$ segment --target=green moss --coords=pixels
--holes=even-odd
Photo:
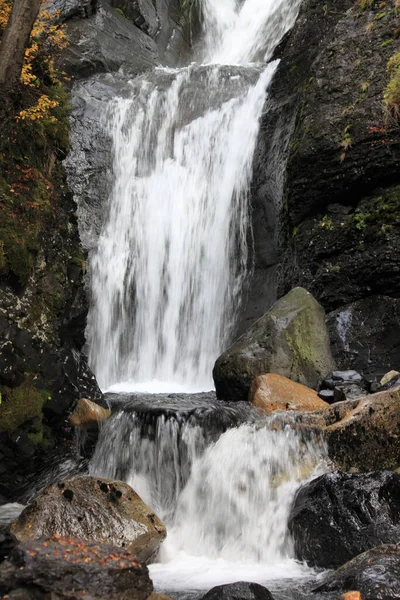
[[[376,0],[358,0],[358,4],[362,10],[365,10],[372,7],[375,1]]]
[[[387,66],[387,71],[390,78],[384,92],[384,98],[383,102],[388,114],[398,120],[400,119],[400,52],[398,52],[389,59]]]
[[[37,437],[43,439],[42,422],[42,411],[44,404],[51,399],[50,394],[44,390],[38,390],[35,386],[32,375],[28,375],[23,383],[19,386],[15,388],[10,388],[3,386],[1,390],[2,401],[0,405],[0,432],[4,432],[11,433],[28,422],[32,422],[30,430],[29,427],[27,432]]]

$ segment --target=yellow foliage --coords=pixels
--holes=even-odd
[[[50,114],[52,109],[56,107],[59,103],[55,100],[51,100],[46,94],[42,94],[35,105],[31,107],[26,110],[22,110],[16,118],[17,121],[22,120],[28,119],[33,121],[45,118],[52,122],[56,122],[56,118]]]
[[[34,87],[38,85],[37,77],[34,72],[33,65],[36,59],[41,56],[47,75],[53,84],[61,84],[62,74],[54,67],[54,57],[67,47],[68,43],[67,36],[65,30],[65,25],[60,25],[56,23],[59,12],[52,13],[42,10],[34,24],[31,34],[29,45],[25,52],[25,60],[21,74],[21,81],[26,85]]]
[[[0,29],[4,29],[8,21],[12,6],[12,1],[10,0],[0,0]]]
[[[69,79],[55,67],[55,59],[68,45],[65,25],[57,23],[60,11],[52,13],[45,10],[46,0],[42,0],[42,8],[32,28],[29,43],[25,51],[25,58],[21,73],[21,83],[32,88],[42,88],[43,81],[39,78],[44,77],[50,85],[60,85]],[[22,110],[16,117],[17,121],[48,119],[53,122],[57,119],[50,113],[58,104],[56,100],[51,100],[47,94],[42,93],[35,104],[26,110]],[[12,0],[0,0],[0,33],[6,27],[12,8]]]

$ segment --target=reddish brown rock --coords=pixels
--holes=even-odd
[[[79,426],[85,428],[97,427],[99,423],[108,419],[111,415],[111,410],[106,409],[87,399],[81,397],[77,403],[74,410],[69,418],[70,423],[75,427]]]
[[[301,410],[312,411],[329,408],[329,404],[320,399],[315,391],[301,384],[296,383],[285,377],[274,373],[269,373],[258,377],[252,382],[249,397],[249,401],[255,406],[263,409],[269,414],[277,410]]]
[[[362,600],[361,595],[359,591],[349,591],[349,592],[342,594],[341,599],[342,600]]]
[[[151,593],[153,588],[147,567],[136,560],[134,556],[124,549],[92,542],[58,536],[54,536],[50,539],[21,543],[13,550],[7,560],[0,565],[0,594],[4,597],[19,597],[29,600],[54,597],[72,600],[84,599],[145,600]]]

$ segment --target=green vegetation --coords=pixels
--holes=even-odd
[[[0,406],[0,432],[6,432],[11,433],[25,423],[27,424],[28,436],[35,442],[43,441],[42,414],[42,410],[45,404],[52,399],[50,395],[46,390],[38,390],[35,386],[32,375],[27,375],[25,381],[19,386],[15,388],[2,387],[2,402]]]
[[[389,59],[387,66],[387,71],[390,78],[388,83],[384,92],[384,104],[388,114],[390,116],[397,120],[400,120],[400,52],[398,52]]]
[[[376,0],[358,0],[358,4],[361,9],[364,10],[365,10],[372,7],[375,1]]]
[[[54,67],[54,60],[58,51],[65,47],[66,41],[64,31],[53,23],[53,17],[45,13],[35,26],[20,82],[10,93],[3,96],[0,108],[0,277],[6,277],[15,286],[24,288],[32,272],[36,257],[41,246],[41,238],[49,227],[55,207],[60,199],[60,159],[64,158],[68,149],[69,137],[69,92],[64,86],[65,76]],[[8,17],[10,8],[9,0],[2,0],[0,7],[0,36]]]

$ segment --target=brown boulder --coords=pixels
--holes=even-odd
[[[328,409],[307,413],[300,413],[296,418],[296,427],[303,429],[310,429],[323,432],[327,442],[329,456],[338,468],[344,471],[363,472],[378,470],[394,470],[400,466],[400,386],[384,391],[350,400],[332,404]]]
[[[80,476],[62,481],[46,489],[28,505],[11,526],[11,532],[21,541],[28,541],[55,535],[65,536],[110,544],[124,548],[145,563],[156,557],[161,542],[166,536],[166,528],[162,522],[129,485],[123,482],[86,476]]]
[[[255,406],[263,409],[269,414],[277,410],[299,410],[314,411],[329,408],[329,404],[320,399],[315,391],[301,384],[292,381],[286,377],[273,373],[269,373],[258,377],[252,382],[249,395],[249,401]]]
[[[342,418],[327,426],[326,431],[329,455],[341,469],[347,470],[352,467],[362,471],[394,469],[400,465],[400,387],[341,403]]]
[[[147,567],[136,561],[134,556],[125,550],[112,546],[57,536],[48,539],[21,543],[12,551],[7,560],[0,565],[0,594],[2,598],[18,598],[26,600],[34,600],[52,598],[71,600],[83,599],[88,600],[108,600],[112,598],[116,600],[145,600],[151,593],[153,588]]]
[[[108,419],[111,415],[111,410],[102,407],[87,399],[82,398],[78,400],[74,410],[69,417],[70,425],[86,428],[97,427],[99,423]]]

